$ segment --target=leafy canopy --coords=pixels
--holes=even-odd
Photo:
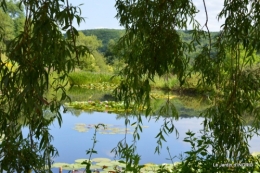
[[[134,110],[138,115],[134,135],[135,139],[133,145],[128,145],[125,140],[119,144],[116,151],[126,162],[126,169],[137,172],[141,168],[138,164],[140,157],[135,151],[135,145],[140,136],[142,120],[139,110],[146,107],[146,116],[151,115],[153,111],[150,101],[151,84],[156,75],[163,76],[172,73],[178,77],[181,85],[185,82],[185,77],[191,73],[195,72],[200,74],[199,86],[206,89],[210,88],[209,98],[213,101],[210,107],[201,115],[205,118],[203,139],[198,141],[198,146],[202,147],[197,152],[203,151],[204,156],[207,146],[212,150],[206,158],[223,163],[228,162],[227,157],[234,162],[249,162],[250,155],[248,145],[248,139],[259,130],[259,87],[260,83],[258,75],[259,69],[255,62],[254,53],[260,49],[259,31],[260,1],[252,0],[224,0],[224,5],[217,18],[226,18],[216,42],[212,44],[210,32],[202,30],[202,26],[194,19],[198,11],[192,0],[176,0],[172,1],[162,0],[116,0],[117,17],[120,23],[125,29],[125,35],[119,40],[117,48],[126,65],[120,72],[122,82],[115,91],[117,98],[124,101],[126,109],[135,102]],[[2,156],[0,163],[1,171],[14,172],[28,172],[32,169],[39,172],[45,172],[46,164],[49,172],[51,163],[50,156],[56,155],[56,150],[51,144],[52,137],[48,130],[50,120],[45,118],[45,114],[53,114],[53,118],[57,118],[61,125],[61,115],[59,111],[63,102],[67,97],[65,87],[68,73],[74,69],[79,57],[85,55],[89,50],[85,45],[77,44],[78,32],[72,25],[72,21],[76,20],[78,24],[84,19],[80,17],[80,8],[69,5],[68,1],[60,0],[47,1],[29,0],[22,0],[19,7],[25,10],[25,18],[22,32],[18,33],[16,38],[8,37],[8,33],[16,31],[6,23],[1,23],[1,38],[10,40],[4,52],[13,66],[8,68],[1,57],[0,70],[0,89],[2,94],[0,98],[1,103],[0,116],[0,134],[5,135],[5,139],[0,145],[0,152]],[[165,134],[172,133],[175,129],[173,120],[178,119],[178,112],[168,97],[157,116],[158,120],[161,115],[168,115],[156,137],[158,145],[156,151],[160,151]],[[195,44],[200,44],[200,38],[206,38],[208,42],[195,57],[193,71],[187,71],[190,53],[195,51]],[[16,13],[12,13],[12,7],[7,5],[9,1],[3,0],[1,4],[0,18],[7,18],[7,13],[16,17]],[[178,30],[186,30],[189,23],[194,28],[190,31],[193,38],[190,43],[183,40]],[[242,125],[248,115],[255,119],[249,128]],[[45,95],[51,87],[54,91],[62,93],[60,97],[56,94],[47,99]],[[194,157],[190,151],[187,160],[187,165],[197,159],[203,160],[203,157]],[[49,74],[54,71],[57,75],[54,82],[50,83]],[[30,131],[23,137],[21,130],[25,125]],[[208,14],[204,0],[206,20],[205,27],[207,29]],[[130,123],[126,115],[126,124]],[[216,54],[210,53],[214,49]],[[67,37],[63,37],[63,31]],[[193,133],[189,133],[192,139]]]
[[[198,86],[207,91],[210,89],[208,96],[212,102],[211,106],[207,110],[200,115],[204,118],[204,142],[206,141],[205,137],[212,142],[204,144],[211,149],[210,155],[214,157],[207,157],[214,159],[221,163],[226,163],[228,158],[234,162],[246,162],[250,155],[248,141],[252,136],[258,132],[260,116],[259,113],[259,86],[260,82],[257,74],[259,70],[258,61],[255,57],[255,52],[259,50],[259,26],[260,2],[253,0],[246,1],[242,0],[235,1],[229,0],[225,0],[223,8],[217,17],[225,19],[220,32],[216,37],[216,42],[212,42],[212,37],[208,29],[207,21],[210,14],[204,1],[206,18],[205,25],[206,31],[202,30],[202,27],[194,18],[198,11],[195,6],[193,0],[177,0],[173,1],[157,0],[152,1],[128,0],[116,0],[117,17],[121,25],[125,27],[127,33],[117,42],[120,48],[127,66],[120,72],[124,79],[115,92],[119,100],[124,100],[127,108],[131,102],[147,107],[146,117],[150,115],[152,111],[150,103],[150,94],[151,90],[150,83],[153,82],[155,75],[163,76],[171,73],[176,74],[182,86],[187,75],[197,72],[200,76]],[[172,118],[166,120],[157,136],[159,147],[163,144],[160,142],[165,140],[163,136],[172,132],[174,127],[171,121],[179,117],[173,104],[167,99],[161,110],[161,114],[170,114]],[[206,39],[208,43],[204,45],[194,59],[194,65],[191,71],[187,71],[187,65],[189,61],[189,55],[195,51],[196,44],[200,44],[201,38]],[[193,39],[190,43],[183,41],[178,30],[186,30],[189,23],[193,28],[188,32],[192,33]],[[246,119],[248,115],[254,118],[254,123],[247,127],[242,124]],[[139,113],[137,120],[137,124],[141,124],[142,120]],[[134,138],[139,139],[138,131]],[[119,152],[123,145],[119,145]],[[157,146],[156,151],[160,151]],[[213,49],[216,53],[212,54]],[[195,157],[191,155],[190,159]]]
[[[78,32],[72,25],[72,21],[75,20],[79,23],[84,19],[80,17],[80,11],[78,7],[69,6],[68,2],[56,0],[52,1],[35,1],[27,0],[19,2],[19,6],[10,6],[8,1],[1,1],[1,14],[5,15],[10,14],[14,19],[18,15],[17,11],[25,9],[25,17],[22,31],[14,38],[10,39],[5,52],[4,52],[13,66],[10,68],[6,66],[6,62],[1,59],[0,66],[0,77],[1,81],[0,86],[1,93],[0,126],[0,136],[5,135],[5,139],[0,145],[0,152],[2,157],[0,163],[1,172],[5,171],[10,172],[28,172],[32,170],[39,172],[43,172],[50,171],[50,167],[52,162],[51,158],[57,154],[57,150],[52,146],[51,142],[53,138],[49,132],[48,126],[53,118],[57,118],[61,126],[62,119],[60,111],[63,102],[67,97],[65,90],[66,81],[68,73],[73,70],[79,56],[84,54],[88,49],[84,46],[76,44]],[[50,89],[55,90],[54,95],[50,98],[46,98],[45,95]],[[54,71],[57,75],[54,81],[50,84],[50,73]],[[25,125],[28,130],[28,134],[22,134],[22,129]],[[51,120],[44,117],[48,114],[52,114]],[[67,37],[63,37],[63,32],[66,32]],[[19,7],[19,10],[13,8]],[[59,92],[61,96],[56,95]],[[2,39],[6,38],[1,35]]]

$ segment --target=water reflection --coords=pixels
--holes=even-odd
[[[80,116],[74,116],[70,113],[63,114],[63,123],[60,129],[56,121],[51,127],[51,133],[54,137],[54,145],[58,148],[60,156],[54,161],[59,162],[66,162],[70,163],[77,159],[82,158],[88,158],[85,154],[87,149],[91,148],[93,140],[91,140],[94,132],[93,128],[84,134],[72,129],[78,123],[92,124],[96,124],[100,123],[117,125],[124,126],[124,118],[117,119],[117,114],[110,114],[98,112],[93,113],[81,113]],[[169,158],[166,148],[168,146],[170,150],[172,156],[177,155],[185,151],[189,150],[189,146],[183,142],[183,139],[187,130],[192,130],[196,132],[202,127],[200,124],[203,118],[184,118],[174,123],[179,132],[179,139],[176,139],[175,133],[174,133],[166,137],[167,143],[163,144],[160,155],[154,154],[155,149],[156,145],[156,141],[155,137],[157,134],[159,129],[163,123],[163,119],[159,119],[156,123],[154,119],[152,119],[148,122],[145,118],[142,125],[149,126],[148,128],[143,128],[143,132],[140,136],[141,140],[137,142],[137,150],[141,157],[141,163],[153,162],[154,163],[161,163],[170,162],[165,158]],[[104,157],[113,158],[114,154],[109,152],[116,146],[118,142],[124,138],[124,134],[107,135],[98,133],[97,138],[98,142],[95,149],[98,151],[98,154],[92,156],[95,157]],[[127,134],[127,141],[130,142],[134,139],[131,134]],[[130,118],[131,122],[134,122],[133,118]]]
[[[91,148],[93,141],[91,140],[93,136],[94,130],[92,129],[85,133],[81,133],[73,129],[76,123],[95,124],[101,123],[106,124],[110,124],[124,127],[125,120],[122,118],[118,118],[118,115],[98,112],[89,113],[83,112],[79,112],[78,116],[73,115],[69,112],[63,114],[63,123],[60,129],[56,121],[51,127],[51,133],[54,137],[54,144],[58,149],[59,153],[59,157],[55,158],[55,162],[62,162],[73,163],[75,159],[88,158],[85,154],[87,150]],[[194,117],[190,118],[181,118],[177,121],[174,124],[180,134],[178,140],[175,133],[173,133],[166,138],[167,142],[163,143],[160,155],[154,153],[156,145],[156,141],[155,137],[157,134],[159,129],[163,123],[163,118],[156,121],[153,118],[149,121],[143,117],[143,126],[150,126],[147,128],[143,128],[143,132],[141,135],[141,140],[137,142],[137,151],[141,156],[141,164],[149,162],[160,164],[161,163],[169,163],[169,155],[166,149],[167,145],[170,150],[171,156],[178,156],[186,151],[190,150],[190,145],[182,140],[186,137],[185,133],[189,130],[198,133],[202,128],[202,124],[203,118],[198,118]],[[92,157],[105,157],[113,159],[114,154],[110,152],[124,136],[123,134],[102,134],[98,133],[97,138],[98,142],[95,149],[99,152]],[[260,139],[254,136],[250,143],[251,148],[250,149],[251,152],[260,150],[259,145]],[[130,144],[133,139],[132,134],[127,134],[127,140]],[[131,122],[134,122],[133,117],[130,117]],[[178,161],[179,159],[175,157],[174,161]]]
[[[204,98],[198,98],[186,96],[182,96],[180,97],[176,95],[171,101],[173,102],[181,118],[177,121],[173,122],[179,133],[179,137],[177,140],[175,132],[166,137],[167,142],[164,142],[160,155],[154,154],[157,140],[155,137],[159,131],[160,128],[163,124],[164,119],[160,118],[157,122],[153,118],[149,121],[143,117],[143,125],[150,127],[146,128],[143,128],[143,132],[141,135],[141,140],[137,142],[137,151],[140,156],[141,154],[141,164],[150,162],[159,164],[164,163],[169,163],[170,161],[166,159],[170,157],[165,147],[169,147],[171,156],[179,156],[185,152],[190,150],[190,144],[182,141],[186,136],[186,132],[190,130],[198,134],[202,127],[202,122],[204,119],[199,117],[200,112],[208,106],[208,100]],[[73,163],[76,159],[87,158],[86,151],[92,147],[93,140],[92,139],[94,132],[93,128],[81,133],[73,129],[77,123],[92,124],[97,124],[99,123],[117,125],[123,127],[125,122],[124,115],[114,114],[110,114],[103,112],[89,112],[89,113],[74,109],[73,114],[69,112],[63,114],[63,121],[61,129],[56,121],[51,127],[51,133],[54,137],[54,145],[59,151],[59,157],[55,158],[55,162],[62,162]],[[98,142],[95,148],[99,154],[95,154],[91,157],[105,157],[113,159],[114,154],[110,152],[118,143],[118,142],[124,138],[124,134],[102,134],[98,133],[97,138]],[[83,101],[96,100],[105,101],[114,100],[111,91],[98,91],[77,87],[73,87],[68,93],[73,101]],[[260,141],[259,137],[254,136],[251,141],[249,141],[251,152],[260,151],[259,145]],[[159,109],[165,103],[165,99],[158,99],[153,101],[155,110]],[[127,140],[130,144],[133,139],[132,134],[127,134]],[[163,94],[156,92],[154,95],[163,96]],[[134,117],[130,117],[131,122],[134,122]],[[173,160],[175,161],[179,161],[178,157]]]

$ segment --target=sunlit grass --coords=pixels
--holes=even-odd
[[[170,75],[168,76],[161,77],[157,76],[155,77],[154,82],[151,83],[151,87],[153,88],[168,89],[177,88],[179,86],[179,82],[176,76]]]
[[[77,86],[92,84],[96,83],[100,83],[105,82],[115,84],[115,85],[120,83],[120,79],[117,77],[113,77],[113,74],[105,73],[95,73],[83,71],[75,71],[77,72],[70,73],[69,76],[69,81],[71,85],[79,85]]]
[[[105,86],[106,87],[110,90],[114,88],[120,84],[120,78],[111,73],[96,73],[79,70],[77,70],[74,72],[69,74],[69,84],[72,86],[76,85],[77,86],[85,87],[90,88],[103,90]],[[154,81],[150,81],[150,84],[153,89],[174,90],[179,90],[180,88],[180,83],[176,75],[168,74],[170,75],[165,75],[161,77],[157,76],[155,76]],[[196,86],[198,82],[198,77],[195,73],[189,77],[187,77],[185,82],[182,88],[196,88]]]

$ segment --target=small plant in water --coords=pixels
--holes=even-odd
[[[97,134],[97,130],[101,127],[105,128],[105,125],[103,124],[97,124],[99,125],[95,125],[95,131],[92,139],[93,141],[92,149],[91,147],[90,149],[86,151],[86,154],[89,155],[89,159],[81,163],[83,164],[87,165],[86,166],[85,172],[87,173],[91,173],[90,166],[91,168],[91,160],[90,160],[92,156],[92,154],[97,154],[97,151],[95,150],[94,149],[97,142],[96,136]]]

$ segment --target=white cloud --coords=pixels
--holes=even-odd
[[[217,0],[213,1],[213,0],[208,1],[210,0],[206,1],[205,2],[207,10],[208,17],[208,21],[207,25],[208,25],[210,31],[219,31],[220,29],[220,27],[224,22],[223,18],[218,21],[217,16],[221,11],[223,7],[224,1],[225,0]],[[194,4],[200,12],[196,15],[196,18],[202,26],[205,25],[206,21],[206,15],[203,2],[202,0],[194,0]],[[202,28],[205,29],[205,28],[206,27]]]

